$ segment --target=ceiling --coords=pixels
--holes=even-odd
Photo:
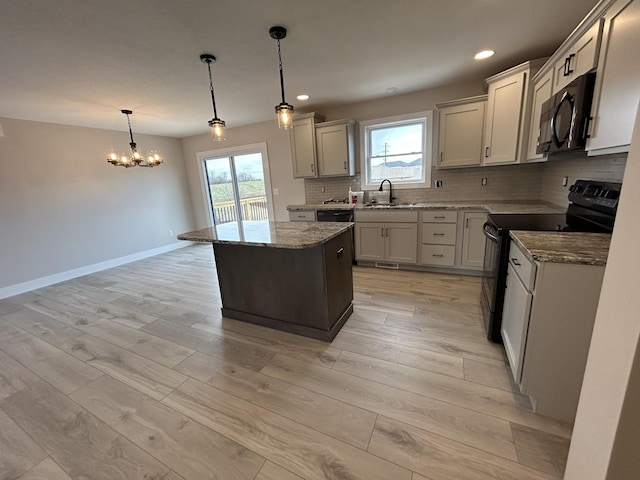
[[[200,53],[213,53],[218,59],[212,67],[218,114],[231,127],[274,119],[274,107],[280,100],[276,42],[268,36],[269,26],[284,25],[289,34],[281,41],[287,102],[304,111],[426,89],[475,78],[482,79],[525,60],[550,55],[597,2],[593,0],[108,0],[0,0],[0,117],[15,118],[126,131],[126,120],[119,110],[131,108],[134,132],[180,137],[204,133],[212,113],[206,65],[199,62]],[[496,55],[486,61],[473,61],[473,53],[486,48],[495,49]],[[295,96],[301,92],[311,95],[309,102],[296,101]]]

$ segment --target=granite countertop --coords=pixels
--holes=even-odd
[[[529,259],[540,262],[575,264],[592,265],[602,266],[606,265],[611,237],[611,234],[597,233],[559,232],[517,231],[511,231],[510,235],[513,240],[525,253]]]
[[[177,239],[199,242],[206,242],[214,244],[226,244],[243,245],[298,249],[315,247],[324,243],[353,227],[353,223],[345,222],[244,222],[242,238],[236,223],[224,224],[215,228],[207,228],[190,232],[179,234]]]
[[[564,213],[566,208],[540,201],[520,201],[463,200],[459,201],[421,202],[411,204],[383,205],[370,206],[365,204],[361,205],[347,204],[318,204],[290,205],[286,208],[291,211],[332,209],[383,210],[395,209],[402,210],[451,209],[473,209],[486,210],[490,213],[500,214],[507,213],[513,214],[524,213]]]

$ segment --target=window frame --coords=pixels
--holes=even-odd
[[[420,181],[410,182],[393,182],[393,189],[430,188],[431,179],[433,144],[433,110],[379,118],[360,122],[359,128],[360,132],[360,154],[361,190],[377,190],[379,187],[379,183],[371,183],[369,176],[369,164],[370,132],[381,127],[390,127],[398,125],[422,122],[424,126],[423,147],[423,177]]]

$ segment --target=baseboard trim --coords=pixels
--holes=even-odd
[[[180,241],[160,247],[98,263],[81,267],[56,274],[1,288],[0,289],[0,299],[6,298],[72,279],[132,262],[189,246],[195,242]]]

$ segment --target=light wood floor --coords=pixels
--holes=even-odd
[[[479,310],[479,278],[354,267],[354,313],[333,342],[329,344],[220,317],[220,300],[211,245],[196,245],[0,301],[0,479],[206,480],[211,479],[295,480],[306,479],[378,480],[536,480],[562,477],[571,431],[570,426],[533,414],[528,402],[512,384],[502,348],[485,340]]]

